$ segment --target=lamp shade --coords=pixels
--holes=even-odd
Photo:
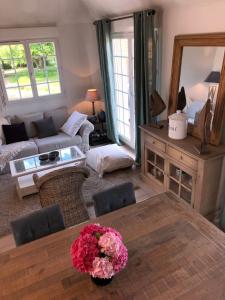
[[[88,89],[86,93],[86,95],[85,100],[95,102],[93,101],[97,101],[100,100],[100,96],[97,89]]]
[[[211,83],[219,83],[220,81],[220,72],[218,71],[211,71],[207,77],[204,82]]]

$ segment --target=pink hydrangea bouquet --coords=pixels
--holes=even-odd
[[[79,236],[73,243],[71,247],[71,254],[73,266],[80,272],[88,273],[94,278],[105,280],[111,279],[115,274],[119,272],[126,266],[128,259],[128,252],[125,246],[122,241],[122,237],[119,232],[112,228],[108,227],[101,226],[98,224],[91,224],[84,227]]]

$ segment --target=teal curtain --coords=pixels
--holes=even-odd
[[[118,133],[116,125],[115,97],[114,88],[113,67],[112,54],[111,31],[111,23],[107,20],[100,20],[95,22],[96,28],[98,47],[100,66],[101,75],[103,84],[106,115],[107,132],[109,139],[118,144],[120,144],[119,139]]]
[[[145,124],[149,123],[150,119],[149,102],[150,96],[153,90],[156,89],[156,46],[154,30],[154,11],[152,10],[143,11],[134,13],[134,76],[135,98],[135,110],[136,132],[136,142],[135,146],[136,156],[136,162],[140,164],[141,156],[141,139],[139,126]]]

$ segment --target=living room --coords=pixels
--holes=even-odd
[[[224,14],[225,4],[223,0],[107,0],[103,2],[99,0],[1,0],[0,23],[0,231],[1,299],[120,299],[223,299],[225,291],[224,285],[225,229],[225,144],[224,127],[225,113],[225,45]]]

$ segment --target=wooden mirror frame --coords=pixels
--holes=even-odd
[[[176,112],[179,88],[183,49],[183,47],[188,46],[194,46],[199,47],[204,46],[211,47],[225,47],[225,33],[211,33],[209,34],[199,34],[181,35],[175,36],[174,43],[173,53],[172,70],[171,75],[170,90],[168,110],[168,116]],[[219,145],[221,140],[224,121],[225,115],[225,57],[224,55],[221,71],[220,80],[217,97],[210,139],[210,143],[214,145]],[[192,135],[199,138],[198,130],[194,125],[188,124],[188,132]]]

